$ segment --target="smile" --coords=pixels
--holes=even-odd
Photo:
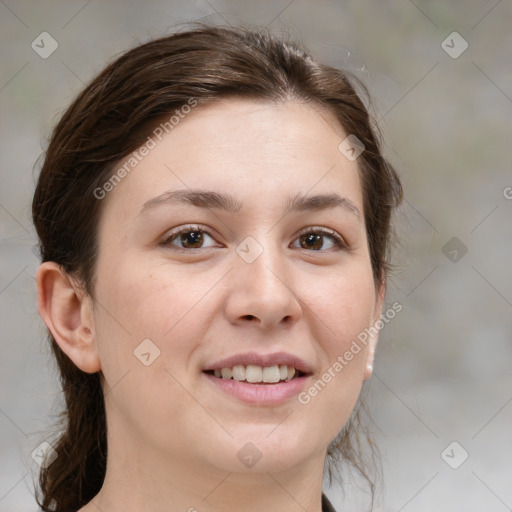
[[[283,365],[275,365],[262,367],[258,365],[249,364],[247,365],[236,365],[232,367],[226,367],[219,369],[212,370],[205,372],[218,378],[229,380],[233,380],[241,382],[270,384],[289,381],[297,377],[301,376],[301,372],[297,371],[293,366]]]
[[[213,385],[215,390],[252,405],[269,406],[274,406],[285,402],[299,394],[304,389],[306,382],[312,375],[312,368],[303,360],[293,355],[281,352],[272,354],[259,354],[255,352],[243,353],[210,364],[201,372],[207,380]]]

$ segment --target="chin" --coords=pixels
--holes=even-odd
[[[313,455],[322,451],[321,446],[313,446],[311,432],[317,430],[311,425],[301,433],[295,429],[286,428],[283,423],[280,427],[265,425],[258,429],[253,426],[249,429],[245,429],[241,432],[232,432],[233,438],[224,443],[211,441],[218,449],[209,453],[209,458],[213,458],[212,463],[224,471],[243,473],[266,473],[285,472],[298,466]]]

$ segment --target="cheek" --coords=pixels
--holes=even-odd
[[[203,417],[196,403],[185,390],[189,387],[188,364],[191,354],[198,345],[194,340],[203,339],[208,322],[197,322],[206,312],[207,301],[201,301],[206,292],[204,287],[193,287],[190,280],[176,273],[164,280],[164,271],[145,271],[142,264],[137,267],[133,266],[131,272],[111,268],[108,279],[99,282],[105,283],[98,290],[99,309],[97,334],[99,342],[101,363],[107,391],[106,402],[112,424],[119,433],[132,428],[138,430],[141,438],[151,431],[155,443],[173,445],[168,439],[169,418],[176,418],[178,413],[181,420],[173,425],[174,435],[184,446],[175,445],[173,449],[176,453],[193,449],[184,444],[183,439],[188,439],[186,429]]]
[[[186,364],[198,340],[203,339],[208,326],[208,301],[204,298],[218,280],[205,274],[195,276],[168,268],[164,265],[151,269],[147,268],[140,262],[112,267],[104,272],[104,278],[97,281],[101,284],[97,291],[99,304],[98,336],[104,374],[110,369],[113,378],[135,364],[140,365],[141,361],[137,360],[140,352],[145,354],[144,359],[158,358],[159,364],[181,371],[186,371]]]
[[[308,299],[311,304],[311,308],[321,321],[316,323],[324,326],[324,335],[316,339],[322,340],[322,345],[331,362],[346,351],[354,340],[372,324],[375,312],[376,292],[370,265],[363,263],[356,265],[348,266],[332,274],[329,278],[322,281],[322,286],[317,286],[315,293],[308,291]]]
[[[373,323],[376,294],[373,278],[369,265],[353,266],[345,272],[338,272],[313,294],[309,291],[308,298],[312,312],[317,318],[316,324],[318,331],[313,334],[318,343],[319,359],[323,362],[318,376],[298,399],[311,416],[328,418],[324,425],[328,436],[333,438],[348,419],[357,401],[362,385],[366,363],[367,347],[369,339],[368,329]]]

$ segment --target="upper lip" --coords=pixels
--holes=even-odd
[[[297,370],[307,374],[311,373],[311,369],[308,364],[298,357],[288,353],[282,352],[267,354],[259,354],[255,352],[249,352],[241,354],[237,354],[215,362],[209,365],[205,369],[205,371],[226,368],[231,368],[236,365],[256,365],[264,367],[268,367],[276,365],[283,365],[292,366]]]

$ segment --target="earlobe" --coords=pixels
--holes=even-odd
[[[78,368],[87,373],[93,373],[100,370],[101,366],[94,335],[94,326],[91,299],[63,269],[56,262],[43,262],[38,269],[36,277],[38,304],[39,313],[62,351],[69,357]]]
[[[384,278],[378,290],[376,298],[372,328],[370,331],[373,331],[369,338],[368,348],[366,356],[366,363],[364,373],[363,380],[368,380],[372,376],[373,370],[373,365],[376,347],[379,339],[379,330],[376,325],[381,318],[383,305],[384,303],[386,288],[386,282]]]

